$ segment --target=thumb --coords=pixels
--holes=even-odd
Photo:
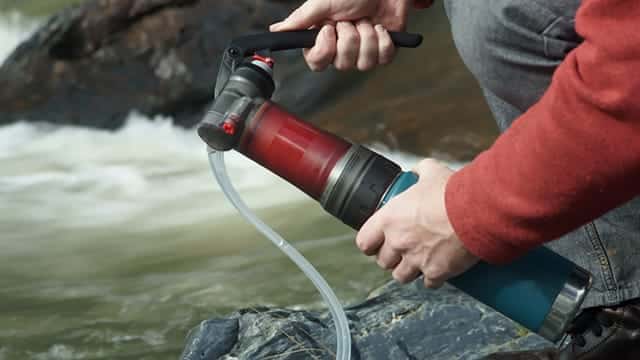
[[[329,1],[323,0],[308,0],[290,14],[286,19],[270,26],[270,31],[280,31],[303,30],[320,23],[330,15]]]
[[[385,240],[385,235],[384,230],[385,221],[382,215],[384,212],[384,208],[375,213],[366,221],[357,234],[356,239],[356,244],[359,249],[368,256],[375,255],[383,244]]]

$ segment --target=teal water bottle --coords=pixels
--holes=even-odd
[[[450,284],[534,332],[553,342],[559,340],[579,310],[591,283],[590,274],[567,259],[544,247],[539,247],[507,265],[491,265],[481,262],[457,277],[449,280]],[[411,172],[402,172],[390,186],[382,201],[381,206],[417,182],[418,176]]]

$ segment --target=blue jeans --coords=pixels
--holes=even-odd
[[[446,10],[450,20],[455,43],[463,60],[478,81],[499,127],[504,130],[520,115],[539,100],[549,85],[554,71],[569,52],[579,45],[582,40],[576,32],[574,19],[581,0],[444,0]],[[588,270],[594,277],[593,287],[584,303],[585,307],[617,304],[624,301],[640,297],[640,198],[637,198],[588,224],[548,244],[550,248]],[[567,139],[567,141],[578,141],[581,139]]]

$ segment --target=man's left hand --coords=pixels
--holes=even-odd
[[[444,196],[446,184],[453,171],[435,160],[427,159],[419,163],[413,171],[419,175],[419,181],[404,192],[394,198],[367,221],[360,230],[356,238],[357,246],[368,256],[376,255],[378,266],[388,270],[392,270],[394,279],[402,283],[407,283],[423,273],[425,286],[429,288],[437,288],[450,278],[459,275],[477,263],[479,259],[468,251],[455,233],[447,215]]]

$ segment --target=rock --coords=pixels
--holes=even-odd
[[[393,282],[372,294],[368,300],[346,309],[350,323],[352,338],[352,360],[453,359],[478,359],[497,351],[528,349],[550,346],[547,342],[538,336],[527,332],[514,323],[451,287],[445,287],[437,291],[426,290],[419,280],[410,285],[402,286]],[[243,359],[335,359],[335,336],[332,321],[328,313],[269,308],[258,308],[238,311],[226,318],[208,320],[203,322],[189,334],[186,347],[182,355],[182,360]]]
[[[211,98],[221,54],[231,38],[249,33],[266,31],[269,24],[286,16],[299,1],[255,0],[93,0],[65,10],[55,15],[13,53],[0,68],[0,125],[22,119],[116,129],[133,109],[148,115],[172,115],[178,125],[189,126],[195,124]],[[322,99],[335,77],[333,72],[318,74],[307,70],[298,50],[277,55],[277,82],[284,83],[275,97],[293,112],[305,112]]]
[[[54,16],[12,54],[0,68],[0,125],[22,119],[116,129],[133,109],[147,115],[171,115],[177,124],[189,127],[198,122],[204,109],[210,100],[222,50],[232,38],[252,32],[264,32],[270,23],[287,15],[301,0],[92,0],[80,6],[70,8]],[[339,74],[332,69],[318,74],[308,70],[299,51],[277,53],[276,78],[278,86],[274,99],[288,109],[328,130],[355,142],[385,144],[388,148],[454,161],[467,162],[492,144],[498,132],[477,85],[457,55],[441,3],[437,7],[413,13],[408,29],[425,35],[425,42],[419,49],[402,49],[393,65],[379,68],[368,74],[353,72]]]

